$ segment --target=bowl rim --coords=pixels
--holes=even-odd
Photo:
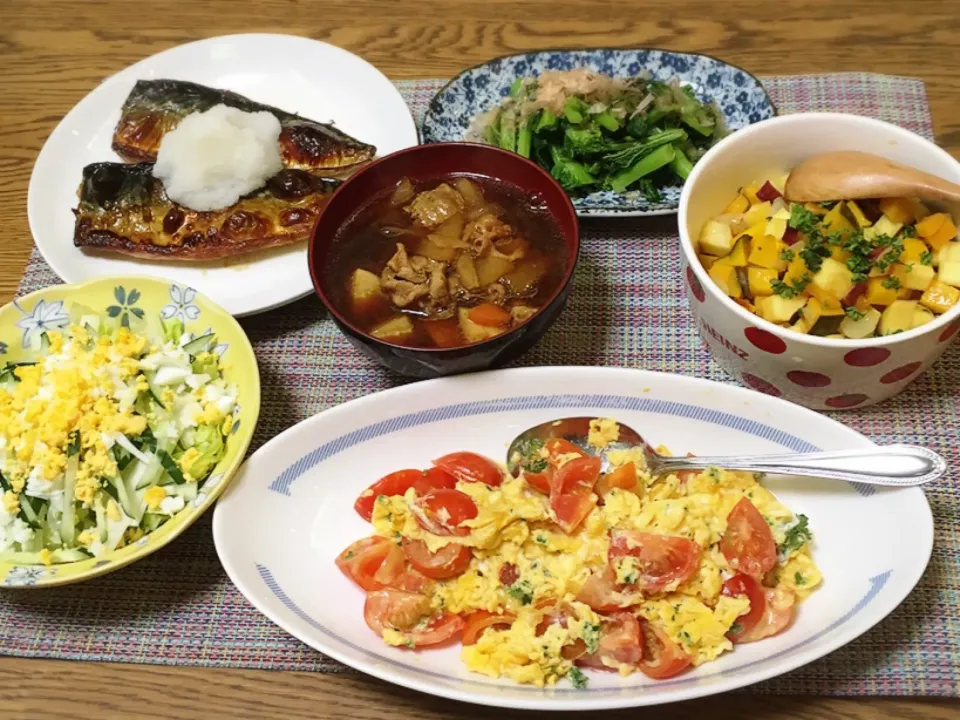
[[[252,420],[243,431],[235,458],[223,472],[223,479],[210,489],[203,503],[191,512],[158,543],[148,542],[125,557],[111,560],[106,564],[92,566],[76,575],[53,575],[35,584],[2,585],[4,590],[39,590],[91,580],[124,568],[170,545],[215,505],[232,482],[245,461],[259,422],[262,399],[259,363],[250,338],[236,318],[204,293],[191,288],[213,310],[220,316],[220,321],[233,326],[245,342],[246,352],[252,362],[253,378],[248,389],[243,390],[242,401],[244,409],[251,408]],[[69,295],[76,291],[100,284],[111,285],[138,283],[172,285],[180,283],[155,276],[131,274],[127,275],[105,275],[76,283],[54,283],[14,298],[0,306],[0,314],[22,302],[40,298],[41,294],[56,290]],[[2,561],[0,567],[38,567],[33,564]],[[70,567],[82,561],[56,563],[52,567]],[[103,560],[119,550],[115,550],[104,555]],[[154,533],[146,533],[147,538]]]
[[[684,258],[703,288],[711,297],[748,324],[752,324],[783,339],[827,349],[852,349],[882,347],[906,343],[945,327],[960,316],[960,303],[928,323],[901,333],[860,339],[842,339],[813,336],[782,327],[748,311],[719,290],[699,260],[685,221],[688,214],[692,189],[711,160],[729,145],[746,142],[755,134],[764,132],[767,127],[807,122],[822,123],[841,122],[874,126],[913,142],[919,142],[939,154],[946,164],[955,166],[960,178],[960,162],[934,142],[900,126],[879,119],[847,113],[829,112],[804,112],[773,117],[750,125],[726,137],[707,151],[697,163],[684,185],[678,209],[678,233]]]
[[[308,243],[308,265],[315,293],[334,318],[352,332],[373,343],[407,352],[438,354],[454,353],[500,342],[524,328],[538,317],[562,295],[572,280],[577,266],[581,247],[579,220],[571,199],[553,177],[533,161],[503,149],[479,143],[461,142],[443,142],[422,144],[403,149],[376,159],[353,174],[338,187],[322,209]],[[344,316],[328,297],[314,261],[317,244],[318,230],[325,214],[345,188],[370,170],[399,157],[420,152],[438,152],[467,146],[498,155],[504,162],[519,162],[533,169],[552,184],[562,199],[564,211],[569,215],[574,232],[571,238],[573,245],[563,277],[552,294],[545,300],[538,311],[521,324],[505,333],[483,340],[447,348],[435,348],[404,345],[373,337]],[[496,176],[466,169],[453,173],[499,180]],[[562,228],[554,213],[550,213],[560,230]],[[351,215],[361,208],[362,204],[353,209]],[[330,235],[331,242],[335,234]]]

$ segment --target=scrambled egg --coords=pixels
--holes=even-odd
[[[629,611],[653,624],[689,655],[694,666],[716,659],[734,646],[726,636],[738,618],[751,608],[748,598],[721,596],[723,582],[733,575],[718,545],[726,527],[728,514],[741,498],[748,497],[769,524],[782,553],[772,579],[804,600],[822,580],[809,552],[809,535],[794,532],[794,539],[784,545],[799,520],[750,474],[714,469],[684,478],[672,475],[654,480],[646,471],[640,452],[610,449],[605,456],[615,467],[634,461],[639,481],[633,490],[615,489],[608,491],[571,536],[554,524],[548,497],[530,488],[522,475],[494,488],[478,483],[459,482],[456,488],[470,496],[478,508],[478,516],[461,524],[471,529],[466,536],[436,536],[417,523],[413,488],[403,496],[378,497],[371,520],[378,535],[398,540],[402,537],[422,540],[432,552],[452,542],[473,548],[473,559],[460,577],[432,582],[425,589],[435,610],[465,615],[479,610],[516,616],[512,626],[486,630],[475,644],[463,647],[462,660],[474,672],[540,686],[552,684],[569,673],[574,665],[560,654],[563,647],[579,639],[594,651],[603,618],[575,598],[589,576],[606,568],[612,528],[627,529],[688,538],[702,548],[698,569],[690,579],[656,594],[638,594],[639,602]],[[560,601],[576,617],[563,627],[555,624],[538,637],[543,606]],[[588,442],[602,450],[618,439],[619,428],[614,420],[604,419],[592,423]],[[500,580],[505,566],[515,569],[516,581],[506,587]],[[617,567],[618,583],[630,579],[630,562]],[[635,669],[624,664],[618,668],[624,675]]]

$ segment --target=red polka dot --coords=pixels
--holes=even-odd
[[[942,342],[946,341],[952,338],[957,332],[960,328],[960,320],[956,320],[946,327],[939,337],[939,341]]]
[[[687,266],[686,273],[687,279],[691,290],[693,294],[699,302],[704,302],[705,298],[705,294],[702,285],[696,277],[691,267]]]
[[[744,332],[745,336],[750,343],[760,349],[773,354],[781,354],[785,352],[787,348],[786,343],[780,338],[768,331],[753,327],[747,327]]]
[[[749,373],[743,373],[742,378],[744,383],[754,389],[769,395],[779,398],[782,394],[780,390],[772,384],[765,380]]]
[[[849,365],[857,367],[867,367],[876,365],[881,363],[888,359],[891,353],[887,348],[861,348],[847,353],[844,357],[845,362]]]
[[[881,382],[885,384],[889,384],[898,382],[906,378],[916,372],[921,367],[922,363],[920,362],[912,362],[889,372],[881,378]]]
[[[825,403],[828,407],[837,408],[849,408],[861,404],[868,399],[868,396],[863,394],[845,394],[828,398]]]
[[[831,379],[827,376],[823,374],[815,372],[799,370],[792,370],[787,373],[787,378],[795,384],[804,387],[825,387],[831,384]]]

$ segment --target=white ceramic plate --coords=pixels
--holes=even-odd
[[[235,259],[199,264],[153,262],[83,253],[73,245],[74,215],[82,168],[93,162],[120,161],[111,148],[111,138],[124,101],[137,79],[162,78],[185,80],[241,93],[247,97],[322,122],[333,122],[346,133],[376,146],[378,157],[417,144],[417,129],[406,104],[394,85],[372,65],[347,51],[325,43],[296,36],[251,34],[219,37],[178,46],[145,59],[108,78],[83,99],[64,118],[46,141],[33,170],[28,195],[28,213],[32,235],[45,260],[65,282],[78,283],[108,275],[153,275],[193,287],[236,316],[265,311],[302,297],[312,291],[304,244]]]
[[[891,612],[915,586],[929,560],[933,534],[931,511],[920,489],[877,489],[828,480],[768,478],[766,482],[792,510],[808,515],[815,539],[814,556],[826,578],[820,590],[802,605],[795,623],[783,634],[759,643],[744,645],[690,673],[658,683],[637,674],[628,677],[592,672],[588,688],[577,691],[567,684],[544,690],[466,673],[459,658],[459,647],[415,652],[388,647],[365,626],[362,616],[363,594],[334,565],[334,557],[351,542],[369,534],[369,526],[351,508],[360,491],[387,472],[405,467],[428,466],[431,459],[455,450],[473,450],[499,459],[517,432],[551,418],[590,415],[613,416],[678,454],[764,453],[871,447],[870,441],[854,431],[809,410],[755,392],[692,378],[636,370],[585,368],[534,368],[499,371],[423,382],[372,395],[335,407],[282,433],[252,455],[216,507],[213,526],[216,549],[230,577],[251,603],[278,625],[312,647],[359,670],[400,685],[449,698],[489,705],[546,710],[582,710],[659,704],[722,692],[773,677],[816,659],[853,640]],[[890,533],[892,527],[908,528],[910,532]]]

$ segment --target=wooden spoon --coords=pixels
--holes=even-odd
[[[789,175],[785,187],[785,199],[794,202],[815,202],[851,199],[897,197],[916,197],[923,200],[960,202],[960,185],[869,153],[854,151],[841,151],[816,155],[799,164]]]

